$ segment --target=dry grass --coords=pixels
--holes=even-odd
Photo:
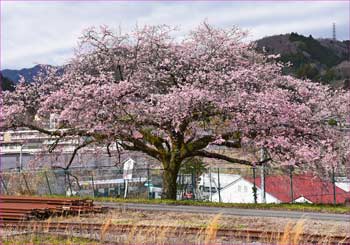
[[[251,230],[276,231],[258,242],[269,244],[305,244],[304,238],[303,234],[334,234],[344,235],[349,227],[344,227],[345,233],[334,227],[334,223],[325,223],[322,231],[310,230],[310,228],[315,226],[318,222],[302,219],[304,220],[293,221],[285,219],[253,218],[226,217],[222,215],[210,215],[167,213],[157,212],[134,212],[121,210],[118,212],[112,212],[103,215],[92,217],[73,217],[64,219],[60,218],[56,218],[48,219],[44,230],[39,233],[34,221],[31,225],[34,231],[33,233],[19,236],[12,236],[0,239],[2,244],[70,244],[146,244],[157,244],[161,245],[168,244],[220,244],[225,243],[234,244],[249,243],[256,242],[253,238],[247,237],[245,239],[229,240],[224,237],[220,237],[218,232],[220,228],[226,228],[239,229],[243,232],[248,229]],[[81,230],[76,234],[67,226],[64,234],[55,234],[48,232],[50,225],[58,219],[64,221],[98,223],[103,224],[101,230],[95,233],[88,231]],[[121,233],[111,231],[110,226],[117,224],[128,224],[133,225],[131,229]],[[197,234],[176,232],[188,227],[195,227],[200,228]],[[325,237],[316,244],[330,244],[330,237]],[[140,228],[140,225],[146,225],[146,228]],[[14,231],[5,231],[10,235]]]
[[[301,236],[304,231],[304,228],[305,220],[301,219],[303,220],[300,220],[293,226],[290,222],[286,225],[284,230],[283,235],[279,240],[278,244],[301,244],[306,243],[300,239],[303,237]]]
[[[206,229],[205,235],[204,244],[215,244],[216,239],[217,235],[218,226],[218,222],[221,216],[221,214],[219,214],[215,216],[209,224]]]
[[[92,216],[82,216],[78,219],[82,222],[91,223],[105,223],[107,218],[111,218],[111,224],[147,225],[156,225],[165,226],[169,225],[181,227],[199,227],[204,228],[210,225],[216,214],[183,213],[170,212],[152,211],[136,211],[120,209],[121,210],[113,210],[106,214],[96,214]],[[235,229],[246,230],[244,229],[263,230],[269,230],[278,231],[282,233],[285,229],[288,223],[293,227],[297,224],[297,220],[284,218],[260,217],[247,217],[241,216],[223,215],[218,221],[219,228]],[[350,222],[318,220],[304,220],[304,233],[314,234],[347,235],[350,229]],[[77,217],[59,217],[51,219],[54,221],[62,221],[75,222],[77,221]]]
[[[101,240],[105,240],[106,233],[111,224],[112,223],[110,218],[109,217],[105,223],[104,221],[104,223],[101,230],[100,235]]]

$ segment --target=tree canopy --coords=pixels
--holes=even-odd
[[[15,86],[14,82],[9,79],[5,77],[0,73],[1,89],[3,91],[14,91],[15,87]]]
[[[105,27],[84,30],[75,56],[66,68],[64,74],[58,74],[54,70],[36,78],[36,82],[29,84],[21,82],[13,93],[4,93],[2,127],[27,127],[59,137],[72,135],[86,136],[81,148],[90,144],[109,145],[114,142],[123,149],[142,152],[160,161],[164,167],[163,192],[165,198],[176,198],[176,176],[183,162],[188,158],[201,157],[221,159],[229,162],[248,165],[261,164],[243,159],[237,159],[208,150],[208,146],[215,145],[238,148],[248,146],[256,149],[265,148],[269,154],[269,159],[276,164],[296,165],[310,169],[327,168],[340,163],[350,164],[349,137],[340,129],[350,121],[350,92],[332,90],[323,85],[282,75],[282,64],[275,61],[274,56],[266,56],[255,51],[253,45],[242,42],[247,34],[238,28],[222,29],[203,23],[184,37],[180,38],[174,34],[176,30],[167,26],[146,26],[125,34],[118,34]],[[42,125],[43,120],[34,120],[37,115],[42,119],[48,119],[51,113],[57,115],[61,130],[49,131]]]

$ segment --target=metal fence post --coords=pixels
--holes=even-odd
[[[265,156],[265,149],[263,148],[261,148],[260,154],[261,154],[260,158],[261,164],[261,203],[266,203],[266,194],[265,177],[265,162],[264,164]]]
[[[126,198],[127,194],[127,181],[128,180],[124,179],[124,200]]]
[[[293,184],[293,170],[294,170],[293,166],[290,166],[290,189],[291,203],[294,203],[294,199]]]
[[[30,191],[28,183],[25,177],[25,175],[22,171],[22,175],[27,189],[29,193],[30,195],[31,193],[31,191]]]
[[[22,170],[23,164],[22,160],[23,162],[23,144],[20,144],[20,151],[19,162],[20,166],[19,167],[19,172],[23,171]]]
[[[65,170],[65,174],[66,174],[69,187],[70,191],[70,195],[72,196],[73,194],[72,187],[69,175],[69,171],[67,170]]]
[[[91,172],[91,180],[93,193],[93,197],[95,197],[95,192],[94,179],[93,172]]]
[[[1,175],[0,177],[2,184],[3,188],[4,188],[7,195],[9,195],[9,194],[6,183],[5,182],[2,177]]]
[[[256,205],[257,201],[257,195],[256,180],[256,168],[257,167],[253,166],[253,194],[254,202]]]
[[[150,199],[150,173],[149,166],[147,166],[147,199]]]
[[[192,189],[192,199],[195,200],[195,177],[194,168],[192,168],[191,175]]]
[[[220,185],[220,173],[219,168],[217,168],[218,180],[218,188],[219,202],[221,202],[221,191],[220,188],[221,190]]]
[[[181,174],[181,189],[182,189],[181,191],[182,195],[181,199],[184,199],[185,195],[185,194],[187,191],[186,175],[185,174]]]
[[[51,186],[50,188],[49,180],[47,176],[47,174],[45,170],[44,173],[46,180],[50,195],[52,195]]]
[[[211,170],[211,166],[209,169],[209,183],[210,193],[209,191],[210,195],[210,200],[212,203],[212,185]]]
[[[63,170],[64,176],[64,188],[65,194],[66,196],[67,184],[67,177],[66,170]]]
[[[336,200],[336,192],[335,177],[335,170],[333,165],[332,170],[332,175],[333,191],[333,204],[335,205],[337,203]]]

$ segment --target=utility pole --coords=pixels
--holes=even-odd
[[[336,41],[336,25],[333,21],[332,30],[332,37],[333,41]]]
[[[260,151],[261,170],[261,203],[266,203],[266,199],[265,182],[265,162],[264,164],[265,156],[265,149],[262,147]]]

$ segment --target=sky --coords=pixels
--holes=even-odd
[[[339,1],[227,1],[106,1],[21,1],[1,0],[1,69],[14,69],[27,68],[39,64],[62,65],[68,63],[74,52],[78,39],[84,28],[95,26],[106,25],[123,32],[128,32],[137,26],[159,24],[166,24],[178,27],[181,31],[176,35],[182,36],[205,20],[210,24],[220,27],[228,27],[236,25],[250,32],[247,41],[254,40],[267,36],[295,32],[319,38],[332,38],[332,22],[336,23],[336,29],[337,39],[342,40],[349,39],[349,23],[350,1]]]

